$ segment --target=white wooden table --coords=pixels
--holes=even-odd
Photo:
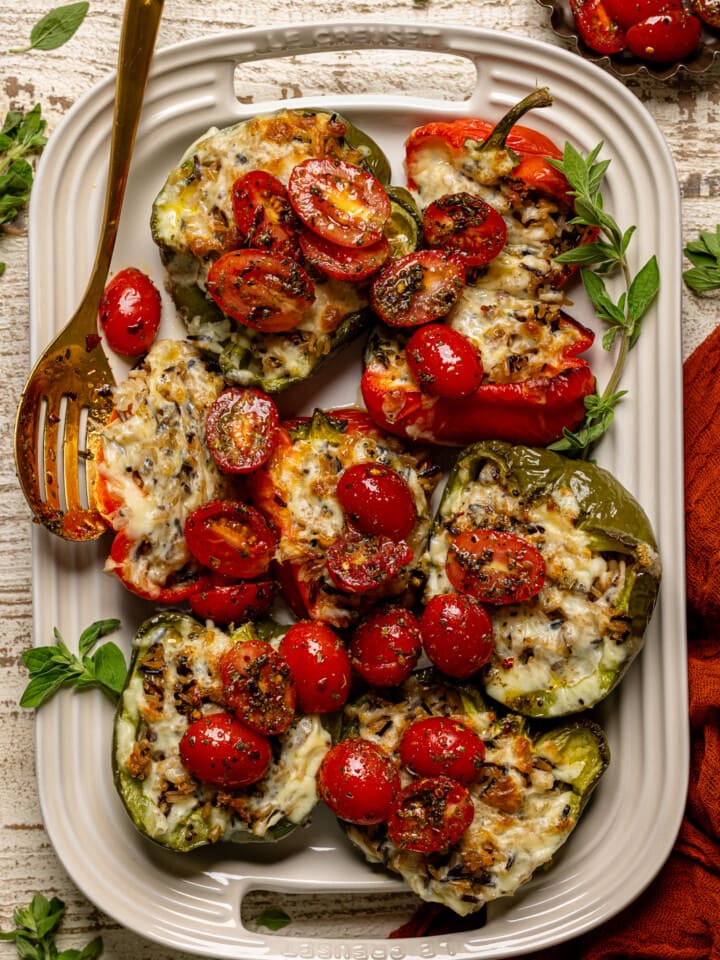
[[[11,446],[14,411],[29,365],[27,236],[21,231],[0,235],[0,260],[8,264],[0,289],[0,499],[0,715],[0,927],[8,929],[14,907],[25,905],[36,891],[61,897],[67,906],[60,947],[80,946],[99,933],[104,939],[106,960],[177,960],[181,958],[112,923],[78,892],[58,861],[43,826],[35,787],[33,712],[20,709],[17,702],[27,679],[20,655],[31,643],[31,602],[30,517],[15,478]],[[204,34],[296,20],[325,22],[350,17],[440,23],[452,22],[512,32],[553,43],[561,43],[552,33],[547,12],[533,0],[359,0],[308,0],[291,6],[280,1],[222,3],[168,0],[158,40],[160,47]],[[52,7],[49,0],[27,0],[22,4],[5,4],[0,16],[2,57],[0,112],[41,104],[50,135],[68,108],[98,80],[114,68],[122,5],[121,0],[93,0],[85,23],[70,43],[51,53],[6,54],[26,42],[33,24]],[[657,83],[645,78],[627,83],[654,116],[673,153],[683,197],[683,234],[686,242],[720,222],[720,64],[704,75]],[[712,297],[699,298],[685,290],[683,309],[683,341],[685,357],[716,323],[716,300]],[[406,90],[426,90],[428,80],[420,66],[404,68],[400,82]],[[279,82],[285,96],[299,96],[304,80],[288,75]],[[0,942],[0,958],[16,957],[14,945]]]

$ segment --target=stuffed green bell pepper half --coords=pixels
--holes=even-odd
[[[620,681],[643,644],[660,585],[661,564],[651,524],[639,503],[609,472],[596,464],[571,460],[547,450],[487,441],[465,448],[451,471],[433,526],[424,560],[428,575],[425,599],[453,592],[469,594],[485,604],[491,618],[493,650],[487,664],[475,675],[491,697],[523,715],[542,717],[566,716],[589,708],[605,698]]]
[[[114,723],[113,762],[116,788],[136,828],[146,837],[174,851],[183,852],[220,841],[273,841],[281,838],[308,819],[317,801],[316,772],[332,741],[318,715],[290,714],[281,725],[269,710],[265,718],[282,732],[267,735],[241,722],[230,708],[223,670],[229,652],[240,651],[240,660],[252,648],[275,649],[285,629],[273,624],[244,624],[229,634],[180,612],[172,611],[155,614],[140,627],[135,638],[128,678],[120,699]]]

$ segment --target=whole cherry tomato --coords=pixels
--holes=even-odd
[[[720,28],[720,0],[692,0],[692,11],[706,23],[715,28]]]
[[[225,701],[230,709],[251,728],[267,735],[282,733],[292,724],[296,703],[296,692],[291,670],[285,658],[268,643],[258,639],[237,643],[224,654],[221,663],[221,674]]]
[[[262,332],[280,332],[292,329],[302,321],[304,313],[314,301],[315,295],[313,284],[306,271],[292,258],[279,256],[263,250],[239,249],[224,254],[212,264],[208,273],[207,288],[209,294],[225,314],[239,323]]]
[[[608,14],[624,31],[650,16],[659,15],[673,11],[682,10],[682,0],[602,0]]]
[[[111,349],[124,356],[134,357],[146,353],[156,338],[161,320],[161,297],[151,279],[139,270],[131,267],[118,272],[106,286],[99,306],[99,319],[102,330]]]
[[[454,678],[466,678],[478,671],[489,659],[493,649],[492,632],[492,623],[484,606],[476,598],[463,594],[442,594],[431,598],[424,608],[420,622],[423,647],[428,657],[435,666],[444,673]]]
[[[351,642],[350,651],[353,668],[367,682],[377,686],[391,686],[401,684],[414,668],[422,651],[419,622],[412,612],[400,606],[391,606],[372,611],[355,630]]]
[[[190,723],[180,742],[180,757],[187,770],[199,780],[228,789],[235,789],[255,783],[267,774],[272,758],[270,742],[261,734],[251,729],[234,716],[227,713],[213,713]]]
[[[369,172],[342,160],[329,158],[310,158],[296,165],[291,172],[288,185],[289,198],[298,217],[313,232],[338,245],[355,248],[375,244],[383,238],[383,228],[392,211],[390,201],[382,184]]]
[[[526,539],[504,531],[479,529],[464,532],[455,537],[448,550],[446,561],[446,571],[448,578],[455,589],[491,604],[509,604],[528,600],[539,592],[545,580],[545,563],[542,554]]]
[[[575,19],[576,28],[581,38],[590,49],[602,54],[615,54],[624,50],[626,45],[625,33],[617,22],[608,12],[604,0],[570,0],[570,7]]]
[[[273,580],[235,583],[227,583],[212,585],[192,594],[188,599],[189,605],[195,615],[204,620],[211,620],[218,625],[237,624],[262,617],[269,609],[277,592],[278,586]]]
[[[404,565],[412,560],[413,552],[405,541],[397,541],[384,537],[367,536],[351,532],[346,535],[337,537],[330,545],[326,554],[326,568],[334,584],[341,590],[351,593],[366,593],[381,586],[398,574]]]
[[[390,245],[385,236],[369,246],[357,247],[342,246],[304,229],[300,235],[300,247],[307,262],[328,276],[342,281],[358,283],[366,280],[378,271],[388,259],[390,254]]]
[[[393,327],[413,327],[441,319],[447,315],[456,303],[465,284],[465,270],[460,262],[437,250],[423,250],[410,253],[393,260],[372,279],[370,290],[370,300],[372,308],[382,321]]]
[[[399,747],[401,762],[416,775],[433,777],[443,775],[467,785],[477,780],[485,757],[485,746],[483,740],[466,724],[452,717],[435,716],[415,721],[408,726],[402,736]]]
[[[209,451],[221,471],[236,474],[247,473],[257,469],[268,459],[273,450],[279,421],[278,409],[273,399],[267,393],[255,388],[230,387],[221,392],[210,408],[206,421],[206,441]]]
[[[284,635],[278,650],[289,665],[295,684],[298,708],[304,713],[330,713],[342,707],[347,700],[350,691],[351,679],[350,657],[340,637],[328,625],[315,621],[301,621],[292,625]]]
[[[264,574],[268,569],[278,542],[278,535],[262,514],[254,507],[239,501],[227,500],[216,500],[203,505],[192,512],[185,523],[184,534],[188,549],[197,560],[212,570],[241,579],[249,579]]]
[[[351,738],[342,741],[330,749],[324,758],[318,772],[317,780],[320,796],[331,810],[341,819],[351,823],[367,825],[386,821],[400,792],[400,778],[397,768],[387,755],[375,744],[360,738]]]
[[[289,257],[296,258],[299,252],[297,233],[299,228],[299,223],[291,205],[284,184],[270,173],[262,170],[255,170],[247,173],[236,180],[232,188],[232,205],[237,226],[247,247],[266,250],[283,258]]]
[[[388,822],[388,834],[395,845],[403,849],[421,853],[432,853],[444,851],[457,842],[474,819],[474,804],[468,789],[460,783],[448,777],[437,776],[423,778],[408,785],[402,792]]]
[[[700,40],[702,27],[699,18],[681,11],[649,17],[629,28],[626,34],[627,49],[637,57],[654,62],[666,63],[681,60],[693,53]]]
[[[406,355],[409,368],[422,391],[430,395],[451,398],[462,398],[473,395],[482,382],[483,368],[478,352],[469,340],[453,328],[443,324],[429,324],[414,331],[406,345]]]
[[[417,518],[415,500],[407,481],[396,471],[387,465],[376,461],[364,461],[352,465],[343,471],[337,482],[337,497],[349,521],[359,532],[373,536],[385,536],[395,540],[405,539],[413,529]]]
[[[503,217],[490,205],[480,198],[469,193],[462,192],[443,196],[428,205],[423,213],[423,230],[426,242],[431,248],[440,248],[447,252],[458,256],[465,265],[473,267],[486,265],[499,254],[505,245],[507,234],[507,228]]]

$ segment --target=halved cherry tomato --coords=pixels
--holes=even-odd
[[[682,0],[603,0],[603,4],[609,16],[624,30],[645,19],[650,16],[659,15],[675,10],[682,10]]]
[[[210,586],[209,574],[194,563],[189,563],[167,577],[161,586],[148,581],[138,582],[132,578],[137,569],[132,557],[136,552],[141,555],[147,547],[143,540],[132,540],[125,532],[119,531],[113,539],[107,569],[111,569],[126,589],[139,597],[161,603],[170,603],[174,604],[183,602],[195,593]]]
[[[380,269],[390,256],[390,245],[384,235],[376,242],[368,246],[354,247],[341,246],[307,230],[303,230],[300,235],[300,247],[305,258],[313,266],[330,277],[348,282],[358,283],[366,280]]]
[[[423,230],[426,242],[430,247],[442,249],[446,252],[459,256],[464,264],[472,267],[483,266],[496,257],[504,247],[507,236],[507,226],[499,212],[481,198],[465,192],[444,195],[426,207],[423,214]]]
[[[235,789],[255,783],[267,774],[272,758],[270,742],[261,734],[251,729],[234,716],[227,713],[213,713],[190,723],[180,742],[180,756],[183,764],[191,774],[199,780],[228,789]]]
[[[273,451],[279,420],[278,409],[273,399],[267,393],[255,388],[230,387],[221,392],[210,408],[206,421],[206,443],[215,462],[224,473],[243,474],[258,469],[268,458]]]
[[[540,591],[545,579],[545,561],[539,550],[524,538],[504,531],[479,529],[464,532],[455,537],[448,550],[446,561],[446,573],[453,587],[462,593],[471,595],[485,602],[498,605],[516,603],[530,599]]]
[[[216,500],[203,505],[192,512],[185,523],[184,534],[188,549],[197,560],[209,568],[240,579],[250,579],[263,574],[267,571],[277,546],[278,535],[261,513],[251,505],[231,500]]]
[[[339,709],[344,705],[350,692],[351,676],[350,658],[344,645],[338,634],[325,624],[313,621],[301,621],[292,625],[283,637],[279,650],[288,663],[295,681],[298,708],[303,712],[325,714]]]
[[[444,851],[457,842],[474,819],[474,803],[468,789],[457,781],[444,776],[422,778],[409,784],[402,792],[388,822],[388,834],[393,843],[400,848],[420,853],[431,853]]]
[[[399,606],[392,606],[373,611],[356,629],[351,640],[350,650],[353,667],[364,680],[376,686],[391,686],[401,684],[414,668],[422,651],[419,622],[412,612]]]
[[[360,738],[351,738],[342,741],[330,749],[323,759],[317,775],[318,789],[321,797],[328,806],[340,819],[356,824],[367,825],[386,821],[400,792],[400,779],[398,769],[377,745]]]
[[[370,293],[371,306],[382,321],[393,327],[408,327],[419,326],[445,317],[456,303],[465,284],[465,270],[461,263],[435,250],[424,250],[411,253],[393,260],[376,275],[371,284]]]
[[[287,189],[281,181],[264,170],[253,170],[237,179],[232,188],[232,203],[236,224],[244,239],[244,245],[252,248],[267,250],[281,257],[297,257],[299,250],[297,235],[299,223],[288,198]]]
[[[417,775],[433,777],[443,775],[467,785],[477,780],[485,758],[485,746],[483,740],[469,727],[456,718],[436,716],[415,721],[407,727],[402,736],[399,746],[400,757],[403,765]]]
[[[130,267],[118,272],[106,286],[99,307],[100,326],[111,349],[124,356],[134,357],[146,353],[156,338],[160,324],[162,307],[160,294],[150,278],[138,269]]]
[[[336,538],[329,547],[326,554],[326,567],[333,582],[340,590],[351,593],[365,593],[379,587],[397,575],[403,566],[412,560],[413,552],[405,541],[396,541],[388,538],[365,536],[351,532],[347,535]]]
[[[466,678],[477,672],[489,659],[493,649],[492,622],[486,609],[476,598],[463,594],[450,593],[432,597],[425,606],[420,622],[423,647],[428,658],[442,672],[454,678]]]
[[[406,345],[406,355],[409,368],[422,391],[430,395],[451,398],[463,398],[472,395],[479,388],[483,375],[483,368],[478,351],[469,340],[453,328],[443,324],[428,324],[413,332]]]
[[[411,532],[417,519],[415,500],[407,481],[396,471],[385,464],[374,461],[364,461],[352,465],[343,471],[337,482],[337,496],[349,522],[361,533],[373,536],[384,536],[394,540],[404,540]]]
[[[693,13],[700,17],[704,22],[713,27],[720,28],[720,0],[692,0],[691,4]]]
[[[221,673],[224,695],[227,706],[251,728],[267,735],[277,734],[285,731],[293,721],[296,702],[296,690],[291,670],[285,658],[268,643],[258,639],[238,643],[227,651],[221,660]]]
[[[667,63],[684,59],[692,54],[700,41],[702,27],[699,18],[681,11],[655,16],[651,16],[631,27],[626,34],[627,49],[637,57],[654,62]]]
[[[290,174],[288,189],[290,201],[298,217],[313,232],[341,246],[360,247],[372,245],[383,238],[383,227],[391,212],[391,204],[384,187],[371,173],[342,160],[329,158],[310,158],[295,166]]]
[[[215,261],[208,272],[207,290],[223,312],[239,323],[262,332],[280,332],[292,329],[302,321],[304,312],[315,300],[314,286],[306,271],[293,259],[254,249],[241,249],[228,252]]]
[[[626,44],[624,32],[619,25],[609,14],[603,0],[570,0],[570,7],[575,19],[575,23],[579,35],[589,48],[601,54],[613,54],[618,53],[625,49]]]
[[[222,584],[212,586],[190,595],[188,602],[195,615],[204,620],[211,620],[218,625],[237,624],[262,617],[269,609],[278,590],[278,584],[272,580]]]

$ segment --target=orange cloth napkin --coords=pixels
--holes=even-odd
[[[689,702],[691,735],[691,765],[686,809],[677,840],[666,864],[652,883],[633,903],[611,920],[580,938],[527,956],[523,960],[720,960],[720,326],[690,356],[684,365],[685,463]],[[440,933],[453,927],[448,914],[434,910],[418,934]],[[672,766],[672,755],[665,759]]]

